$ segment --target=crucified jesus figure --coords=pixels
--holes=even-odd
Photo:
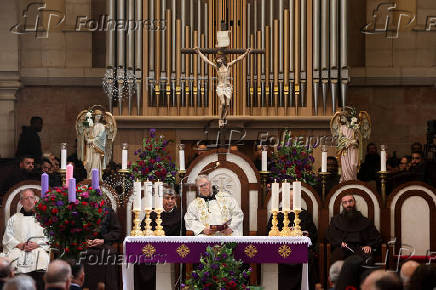
[[[197,54],[207,63],[215,68],[217,73],[218,83],[217,82],[216,92],[220,102],[219,113],[220,118],[219,123],[219,128],[223,127],[226,123],[226,118],[228,114],[228,108],[230,104],[233,89],[232,85],[230,81],[230,67],[237,62],[242,60],[251,50],[251,48],[249,48],[241,55],[232,61],[228,63],[225,54],[219,54],[216,58],[216,64],[210,60],[202,53],[198,47],[193,48]]]

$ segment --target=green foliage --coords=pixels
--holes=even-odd
[[[200,263],[192,273],[192,278],[187,281],[186,285],[182,284],[182,288],[187,289],[248,289],[248,279],[251,272],[251,268],[247,270],[241,270],[242,261],[236,260],[233,255],[233,251],[236,246],[236,243],[224,243],[211,247],[207,247],[206,252],[201,256]]]

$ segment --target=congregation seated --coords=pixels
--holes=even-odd
[[[330,286],[329,290],[334,290],[335,288],[335,286],[341,272],[344,261],[342,260],[338,260],[330,266],[329,273],[328,281],[329,279]]]
[[[216,192],[212,187],[209,178],[205,175],[199,175],[195,180],[199,194],[199,196],[190,203],[184,218],[185,220],[187,230],[193,231],[194,235],[225,235],[242,236],[243,232],[242,228],[244,215],[237,201],[229,194],[222,192]]]
[[[416,269],[419,265],[420,264],[415,261],[411,260],[406,262],[402,265],[400,272],[400,276],[403,282],[403,286],[407,289],[409,285],[410,281],[411,278]]]
[[[333,217],[329,226],[327,234],[327,238],[331,245],[332,249],[332,253],[331,264],[338,260],[345,260],[346,257],[353,255],[358,255],[362,257],[366,263],[371,263],[374,250],[379,249],[382,239],[380,234],[372,222],[362,215],[361,212],[356,209],[356,202],[354,196],[350,195],[344,195],[341,200],[341,204],[343,211],[339,214]]]
[[[35,219],[33,210],[35,205],[36,199],[35,192],[31,189],[24,189],[20,194],[20,203],[23,207],[19,213],[16,213],[8,220],[3,238],[3,244],[4,254],[12,261],[17,273],[27,273],[37,271],[45,270],[49,262],[49,247],[47,243],[48,241],[44,234],[44,231],[40,224]]]
[[[1,178],[3,178],[0,190],[0,194],[3,196],[12,186],[22,181],[27,180],[40,180],[40,172],[35,169],[35,160],[32,156],[24,155],[19,158],[19,162],[12,164],[8,167],[1,170],[6,174]]]

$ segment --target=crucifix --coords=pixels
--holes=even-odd
[[[181,49],[181,53],[186,54],[198,54],[202,60],[216,69],[218,82],[216,88],[216,92],[220,102],[219,111],[219,128],[223,128],[227,123],[227,119],[228,111],[233,91],[233,87],[230,81],[230,67],[234,64],[240,61],[250,53],[257,54],[265,53],[260,49],[255,50],[250,48],[246,49],[231,49],[227,48],[230,43],[230,36],[229,38],[230,31],[228,31],[226,26],[223,22],[222,24],[223,31],[217,31],[217,43],[216,48],[201,48],[196,47],[192,49]],[[229,62],[228,61],[226,55],[228,54],[241,54],[235,59]],[[217,54],[214,62],[209,59],[205,54]]]

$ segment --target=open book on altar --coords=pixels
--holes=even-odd
[[[228,228],[232,220],[233,219],[229,219],[229,220],[224,223],[225,224],[219,225],[209,225],[210,229],[216,231],[223,231]]]

